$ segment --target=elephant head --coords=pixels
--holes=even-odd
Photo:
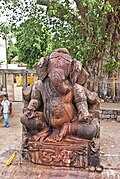
[[[46,77],[48,77],[58,92],[64,95],[68,93],[71,89],[74,83],[78,83],[83,86],[86,81],[88,76],[88,74],[82,67],[81,63],[75,59],[73,60],[69,54],[69,51],[65,48],[58,48],[60,49],[55,49],[51,55],[48,57],[50,58],[42,57],[36,66],[36,70],[39,78],[42,82]]]
[[[72,59],[69,54],[68,50],[63,48],[59,48],[61,49],[57,49],[50,55],[49,62],[49,69],[48,67],[49,72],[48,74],[49,78],[51,81],[53,85],[59,93],[64,94],[62,95],[66,95],[71,89],[71,85],[68,79],[70,72],[71,65]]]
[[[49,57],[49,58],[42,57],[36,66],[36,69],[39,79],[43,82],[46,78],[50,80],[52,84],[55,88],[60,94],[67,94],[70,90],[70,84],[67,79],[69,75],[70,71],[70,68],[72,60],[67,49],[61,48],[53,51],[53,52]]]

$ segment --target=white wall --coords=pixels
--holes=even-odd
[[[5,44],[5,40],[3,40],[0,36],[0,62],[4,61],[3,62],[1,66],[0,66],[2,69],[6,69],[7,68],[7,64],[6,51]]]
[[[20,69],[18,70],[26,69],[26,65],[25,67],[23,66],[19,67],[18,64],[8,64],[8,69]]]

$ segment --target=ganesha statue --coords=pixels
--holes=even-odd
[[[88,78],[88,74],[80,62],[70,56],[69,51],[65,48],[60,48],[53,51],[50,56],[46,57],[42,57],[36,66],[36,70],[38,77],[38,79],[33,85],[23,88],[24,112],[21,118],[21,122],[23,125],[23,156],[31,161],[35,163],[41,164],[62,166],[66,166],[84,167],[89,165],[90,161],[88,158],[91,154],[95,154],[98,149],[95,144],[95,141],[99,138],[100,134],[99,111],[99,100],[98,95],[94,92],[89,91],[86,86]],[[81,160],[80,155],[83,155],[82,163],[77,160]],[[83,161],[85,154],[87,159],[83,162]],[[87,160],[86,164],[84,162]]]

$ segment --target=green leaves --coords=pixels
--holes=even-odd
[[[109,72],[113,72],[113,74],[117,74],[118,71],[120,71],[120,62],[117,61],[117,59],[115,59],[114,55],[112,58],[108,59],[107,58],[107,62],[103,67],[103,72],[106,73],[109,71]]]
[[[69,1],[65,1],[61,3],[57,4],[51,3],[50,6],[48,14],[50,17],[50,25],[52,26],[51,31],[51,32],[55,34],[52,36],[53,48],[56,48],[60,46],[64,46],[68,48],[72,57],[82,61],[84,65],[88,65],[92,61],[96,61],[95,63],[100,60],[104,62],[104,58],[111,59],[112,63],[110,63],[111,67],[112,68],[107,68],[108,71],[112,71],[116,70],[115,65],[117,65],[117,59],[115,55],[114,57],[116,60],[112,59],[113,54],[117,54],[118,53],[117,44],[118,44],[117,33],[118,24],[116,22],[117,18],[118,17],[114,18],[114,14],[117,14],[117,10],[116,6],[118,2],[117,0],[112,4],[108,1],[97,0],[99,1],[92,0],[89,0],[81,1],[75,0],[73,1],[75,6],[70,6],[71,2]],[[114,44],[114,46],[111,45]],[[109,63],[108,60],[107,63]]]
[[[34,68],[35,63],[37,62],[39,58],[43,56],[43,54],[45,55],[47,54],[46,50],[47,46],[47,42],[49,37],[49,35],[46,29],[40,19],[39,19],[32,17],[26,21],[19,26],[16,32],[17,41],[16,45],[18,49],[19,53],[19,60],[23,62],[27,63],[29,68]]]
[[[2,0],[3,5],[2,9],[7,17],[8,21],[12,28],[12,31],[15,31],[15,35],[17,39],[16,45],[18,49],[18,54],[21,61],[27,61],[29,68],[32,68],[38,59],[42,56],[50,53],[54,48],[65,47],[69,50],[72,57],[81,61],[85,67],[90,66],[90,67],[94,73],[95,64],[101,62],[102,66],[97,70],[101,70],[101,72],[98,71],[98,75],[102,73],[102,71],[106,72],[110,71],[114,71],[118,70],[118,53],[120,50],[118,34],[120,26],[119,25],[119,1],[117,0],[113,1],[109,0],[108,1],[102,0],[86,0],[82,1],[78,0],[60,0],[59,2],[55,0],[27,0],[23,1],[17,0],[10,0],[8,1]]]

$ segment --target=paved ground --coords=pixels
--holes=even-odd
[[[10,122],[11,126],[10,128],[3,128],[3,123],[0,123],[0,179],[54,179],[62,178],[67,179],[78,179],[76,178],[83,179],[120,179],[120,155],[119,157],[120,151],[120,124],[115,121],[101,121],[101,150],[104,151],[107,156],[102,156],[101,159],[101,163],[104,167],[105,168],[103,172],[101,174],[89,172],[83,170],[72,168],[70,170],[66,168],[50,167],[35,165],[26,161],[23,161],[21,157],[21,142],[22,140],[21,125],[19,121],[20,117],[22,113],[23,104],[21,103],[13,103],[13,114],[10,118]],[[14,151],[18,151],[17,157],[16,157],[14,161],[10,166],[6,166],[5,164],[13,152]],[[112,104],[108,105],[108,103],[106,104],[102,104],[101,108],[105,108],[105,106],[111,108],[111,109],[116,106],[116,108],[119,108],[120,104]]]

